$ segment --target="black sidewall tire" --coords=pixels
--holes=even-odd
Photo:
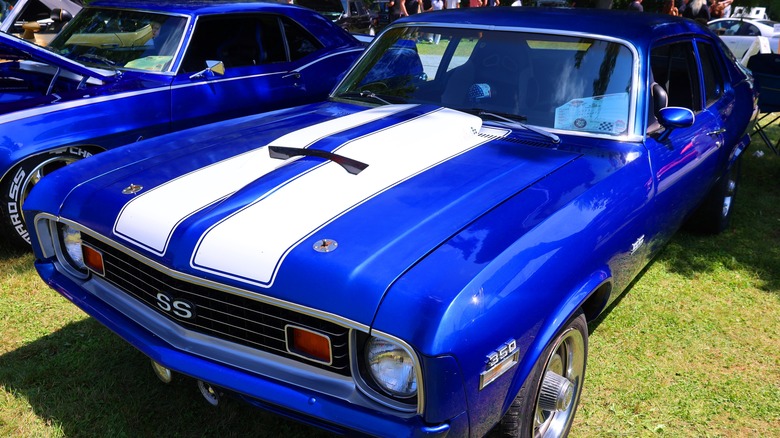
[[[734,202],[737,196],[741,174],[741,159],[737,159],[730,170],[723,175],[708,193],[702,203],[688,220],[685,229],[695,234],[716,235],[728,229],[733,214]],[[724,216],[722,212],[725,199],[727,196],[731,196],[731,204],[728,213]],[[735,188],[733,193],[729,193],[729,180],[735,181]]]
[[[24,189],[23,185],[32,172],[41,164],[53,159],[60,160],[76,161],[90,155],[86,150],[77,148],[68,148],[48,153],[38,155],[27,159],[13,168],[0,183],[0,228],[0,240],[3,244],[12,249],[30,251],[30,237],[28,227],[22,215],[22,200]]]
[[[492,437],[521,438],[532,438],[532,431],[534,423],[536,402],[541,384],[543,374],[553,349],[557,344],[562,335],[572,328],[579,331],[583,337],[585,358],[582,379],[579,383],[572,401],[574,408],[561,436],[566,436],[571,428],[582,390],[587,363],[588,343],[588,330],[586,318],[580,310],[561,329],[546,348],[510,406],[508,410],[497,426],[488,434]]]

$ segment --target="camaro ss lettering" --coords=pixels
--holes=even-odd
[[[9,219],[15,230],[19,236],[27,242],[30,243],[30,239],[29,234],[23,222],[22,223],[21,215],[18,208],[18,204],[15,202],[9,202],[7,205],[7,210],[9,214]]]
[[[517,344],[515,340],[511,340],[501,346],[496,350],[487,355],[487,369],[494,367],[517,350]]]
[[[169,313],[183,319],[193,319],[195,316],[195,306],[187,300],[175,299],[164,293],[161,292],[156,295],[158,309],[159,308],[167,313]]]
[[[9,197],[13,199],[17,198],[21,184],[24,179],[26,175],[25,170],[20,168],[16,175],[15,175],[9,190]]]
[[[93,154],[86,150],[80,148],[70,147],[67,151],[78,156],[85,158],[92,156],[92,155]]]

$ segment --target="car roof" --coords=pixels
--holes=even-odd
[[[693,20],[666,15],[620,10],[608,10],[585,8],[553,8],[499,7],[497,8],[469,8],[430,12],[403,18],[393,23],[409,22],[455,24],[462,26],[488,27],[493,26],[506,27],[514,27],[543,32],[558,30],[569,32],[612,37],[627,41],[637,46],[647,46],[651,41],[668,36],[683,34],[699,34],[714,35],[707,27]]]
[[[94,7],[105,7],[146,10],[148,11],[176,13],[188,15],[194,15],[248,11],[275,10],[292,7],[284,1],[276,0],[173,0],[169,1],[151,0],[105,0],[89,3]]]

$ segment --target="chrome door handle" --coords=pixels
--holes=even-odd
[[[709,136],[715,135],[722,134],[726,132],[726,129],[724,128],[720,128],[713,131],[707,132],[707,135],[711,135]]]
[[[301,76],[300,72],[294,71],[291,72],[286,74],[281,78],[289,78],[291,77],[295,79],[299,79]]]

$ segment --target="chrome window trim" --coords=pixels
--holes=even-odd
[[[633,57],[632,68],[631,92],[629,98],[629,111],[626,135],[619,136],[562,130],[541,126],[537,127],[548,131],[569,135],[612,140],[636,142],[644,140],[644,135],[636,131],[642,126],[637,120],[637,105],[639,91],[638,87],[642,84],[640,76],[640,63],[639,54],[635,46],[627,40],[601,34],[582,32],[544,29],[516,26],[500,26],[483,24],[445,23],[418,21],[404,22],[402,25],[392,24],[382,31],[382,35],[391,29],[405,27],[431,27],[498,31],[521,32],[546,35],[565,36],[577,38],[586,38],[619,44],[629,50]],[[339,89],[343,81],[350,76],[359,63],[354,61],[351,68],[344,75],[342,80],[334,87],[333,91]],[[331,98],[336,97],[331,94]]]
[[[182,58],[184,41],[189,41],[191,33],[187,31],[192,27],[190,26],[194,15],[188,14],[145,9],[135,9],[126,7],[90,6],[83,9],[98,10],[115,10],[136,12],[150,14],[184,18],[185,20],[183,31],[176,49],[174,52],[173,60],[167,69],[159,72],[148,70],[127,68],[123,67],[117,69],[124,69],[136,72],[141,72],[158,75],[169,75],[175,71],[174,66],[179,64]]]

